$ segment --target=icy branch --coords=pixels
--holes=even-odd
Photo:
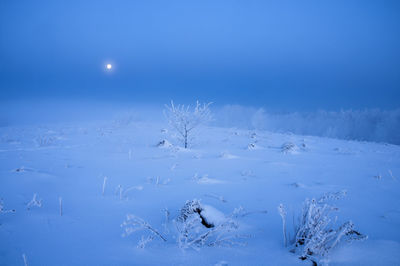
[[[37,196],[37,195],[36,192],[33,196],[32,200],[27,204],[27,208],[29,211],[31,207],[42,207],[42,201],[40,198],[38,201]]]
[[[137,231],[143,230],[147,230],[151,232],[153,234],[157,236],[164,241],[167,241],[165,237],[162,235],[148,223],[139,217],[136,216],[131,214],[128,214],[125,220],[120,226],[124,228],[124,232],[123,237],[128,236],[133,233]]]

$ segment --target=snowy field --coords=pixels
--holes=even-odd
[[[312,265],[311,260],[301,260],[284,245],[282,220],[278,210],[279,204],[283,204],[287,213],[287,234],[293,232],[293,222],[301,211],[304,200],[322,197],[325,193],[346,191],[346,196],[332,203],[340,209],[332,214],[338,217],[334,227],[350,220],[354,223],[356,230],[368,236],[367,240],[348,243],[342,241],[328,254],[329,265],[400,265],[400,146],[383,144],[245,130],[231,128],[203,127],[188,149],[183,149],[166,123],[120,119],[90,123],[74,122],[42,125],[9,126],[0,128],[0,196],[3,206],[0,215],[0,265],[92,265]],[[234,239],[221,245],[207,245],[193,248],[180,246],[177,221],[185,201],[199,199],[209,220],[215,224],[228,219],[235,222]],[[125,237],[123,223],[129,213],[141,218],[167,241],[148,229],[136,231]]]

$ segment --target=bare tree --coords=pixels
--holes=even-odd
[[[167,120],[170,125],[179,135],[184,145],[184,148],[187,148],[189,140],[192,135],[194,129],[200,125],[211,121],[212,117],[209,107],[212,103],[205,103],[201,105],[197,100],[196,105],[193,110],[189,106],[179,105],[175,106],[172,100],[170,105],[165,105],[166,109],[164,110],[164,114]]]

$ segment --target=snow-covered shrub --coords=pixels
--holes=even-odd
[[[156,237],[161,239],[162,241],[166,242],[167,240],[166,238],[147,222],[145,221],[141,218],[131,214],[128,214],[125,219],[121,225],[121,226],[124,230],[124,232],[122,236],[125,237],[130,235],[135,232],[144,230],[150,233],[151,234],[146,236],[142,236],[141,240],[137,243],[139,248],[143,248]]]
[[[159,141],[156,146],[162,148],[169,148],[173,146],[169,141],[164,139],[164,140]]]
[[[172,100],[170,105],[165,105],[166,109],[164,110],[164,114],[169,124],[176,132],[179,136],[179,140],[183,143],[185,149],[189,146],[189,142],[193,136],[193,130],[199,126],[208,122],[211,121],[212,117],[209,107],[212,103],[204,103],[202,106],[197,100],[195,108],[191,110],[190,106],[179,105],[175,106]]]
[[[248,143],[247,149],[250,150],[255,150],[260,148],[254,143],[250,143],[249,145]]]
[[[177,239],[178,244],[181,249],[185,249],[192,248],[196,250],[202,247],[244,245],[245,243],[239,241],[239,239],[249,237],[246,235],[239,235],[238,232],[239,225],[236,219],[242,217],[255,213],[266,213],[266,211],[245,212],[243,207],[236,208],[230,215],[226,215],[211,206],[201,204],[199,200],[194,199],[189,201],[182,207],[178,216],[173,220],[176,230],[177,235],[173,237]],[[165,242],[167,241],[166,235],[170,234],[170,211],[165,207],[163,210],[165,222],[162,224],[163,228],[163,234],[143,219],[131,214],[127,215],[121,226],[124,230],[123,237],[128,236],[138,231],[147,231],[148,234],[142,236],[137,245],[138,248],[143,248],[157,237]]]
[[[180,248],[185,249],[189,248],[198,249],[204,246],[229,246],[240,243],[235,241],[239,236],[237,232],[239,225],[234,219],[234,215],[227,216],[210,206],[201,204],[199,200],[194,199],[186,202],[186,203],[182,208],[178,217],[175,221],[176,227],[178,231],[178,243]]]
[[[281,151],[285,154],[287,154],[296,153],[296,152],[298,149],[297,145],[291,142],[288,142],[284,143],[281,147]]]
[[[23,166],[20,167],[16,169],[15,168],[15,172],[25,172],[26,170],[27,169]]]
[[[323,195],[320,199],[306,199],[303,205],[303,209],[297,222],[294,226],[294,237],[288,240],[291,247],[291,252],[298,254],[302,260],[309,259],[315,264],[319,262],[327,263],[327,256],[332,249],[343,239],[349,241],[366,239],[367,237],[354,229],[354,225],[350,220],[337,227],[335,224],[337,218],[332,214],[339,209],[327,203],[328,201],[339,199],[345,195],[345,192],[337,192]],[[286,212],[283,205],[279,204],[278,210],[282,218],[284,239],[285,245],[287,240],[286,231]]]
[[[48,135],[42,135],[36,138],[36,142],[39,147],[43,147],[52,146],[56,143],[56,137]]]
[[[255,177],[255,175],[253,171],[251,170],[243,170],[240,172],[241,176],[246,177]]]
[[[9,210],[5,209],[4,204],[2,199],[0,199],[0,213],[6,213],[15,212],[15,210],[11,209],[13,210]]]

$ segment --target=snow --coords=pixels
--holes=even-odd
[[[198,184],[218,184],[225,183],[224,181],[213,178],[209,178],[208,176],[204,176],[200,178],[197,181]]]
[[[225,215],[221,212],[215,208],[209,205],[202,205],[202,207],[201,216],[204,217],[207,223],[216,226],[224,222],[226,219]]]
[[[328,192],[347,191],[347,196],[334,204],[339,207],[338,224],[351,219],[358,230],[369,237],[365,242],[341,243],[329,254],[330,265],[400,265],[400,147],[395,145],[353,141],[257,131],[215,127],[204,127],[189,149],[183,149],[174,138],[172,130],[166,131],[167,123],[142,119],[121,123],[111,120],[92,122],[62,122],[55,124],[6,126],[0,128],[0,194],[2,210],[17,210],[0,213],[0,265],[24,265],[24,258],[29,265],[309,265],[283,246],[282,221],[277,209],[280,203],[285,205],[288,219],[300,212],[305,199],[318,198]],[[241,206],[251,214],[238,218],[240,234],[248,236],[241,245],[204,247],[199,250],[180,250],[177,243],[173,222],[186,200],[201,199],[206,217],[217,224]],[[166,242],[155,239],[141,248],[136,247],[144,235],[141,231],[122,238],[123,231],[120,225],[129,213],[146,221],[166,238]],[[281,152],[284,143],[292,143],[298,147],[295,154]],[[168,149],[156,147],[161,139],[169,142]],[[248,149],[249,143],[255,143],[256,137],[258,149]],[[30,202],[37,202],[34,208],[26,209]],[[167,208],[170,213],[169,221],[163,212]],[[61,217],[59,202],[61,196],[63,205]],[[201,178],[193,178],[198,173]],[[307,149],[301,148],[304,142]]]

